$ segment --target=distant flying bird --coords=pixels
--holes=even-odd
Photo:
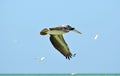
[[[65,59],[69,59],[70,61],[70,58],[76,54],[72,55],[72,54],[69,49],[67,44],[64,39],[62,34],[68,33],[69,31],[73,31],[78,33],[81,34],[81,32],[80,32],[74,28],[69,25],[66,24],[64,25],[52,28],[47,28],[43,29],[40,33],[40,35],[45,35],[50,34],[50,40],[53,46],[62,54],[67,58]]]
[[[98,34],[96,34],[94,38],[94,40],[97,40],[98,36]]]

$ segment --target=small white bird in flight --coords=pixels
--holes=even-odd
[[[98,36],[98,34],[96,34],[94,38],[94,40],[97,40]]]
[[[70,51],[68,46],[63,37],[63,34],[70,32],[68,31],[73,31],[78,33],[81,34],[83,34],[77,30],[69,25],[66,24],[64,25],[52,28],[47,28],[43,29],[40,33],[40,35],[45,35],[49,34],[50,36],[50,40],[53,46],[62,54],[67,58],[65,59],[69,59],[69,61],[71,57],[76,55],[72,55],[72,53]]]

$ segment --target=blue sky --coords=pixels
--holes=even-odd
[[[120,0],[0,0],[0,36],[1,34],[0,41],[0,73],[73,73],[71,72],[78,73],[120,73],[120,35],[119,37],[120,29]],[[73,32],[68,33],[64,35],[64,37],[72,53],[76,53],[77,55],[70,60],[66,60],[56,49],[54,49],[49,40],[49,35],[45,36],[40,36],[39,33],[43,28],[50,27],[54,27],[59,25],[63,25],[64,24],[68,24],[74,27],[83,33],[82,35],[77,34]],[[37,60],[35,59],[39,57],[44,57],[46,58],[42,61]],[[94,38],[97,33],[98,37],[95,41]]]

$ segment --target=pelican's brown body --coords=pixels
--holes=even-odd
[[[43,29],[40,33],[40,35],[45,35],[50,34],[50,40],[53,46],[62,54],[68,59],[70,59],[72,56],[72,54],[69,49],[67,44],[64,39],[62,34],[68,33],[68,32],[72,30],[77,32],[77,33],[81,34],[82,33],[78,31],[71,27],[72,26],[66,25],[61,26],[52,28],[47,28]]]

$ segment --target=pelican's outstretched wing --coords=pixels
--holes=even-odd
[[[70,60],[70,59],[72,56],[72,55],[69,49],[67,44],[64,39],[62,35],[50,35],[50,40],[54,47],[62,54],[67,58]]]
[[[40,30],[40,35],[47,35],[48,30],[49,29],[45,28],[41,31]]]

